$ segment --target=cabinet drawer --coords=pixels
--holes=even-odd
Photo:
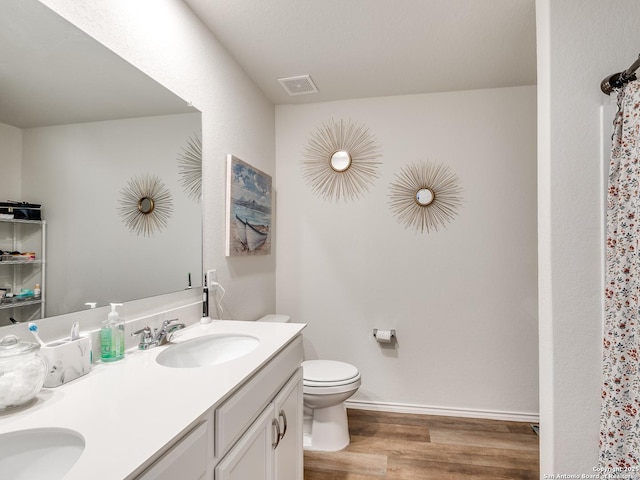
[[[147,470],[136,479],[139,480],[173,480],[177,479],[186,480],[199,480],[205,477],[207,466],[207,422],[203,422],[174,445],[157,461]]]
[[[300,365],[303,359],[303,350],[302,337],[298,336],[292,342],[261,370],[257,373],[216,410],[215,417],[215,456],[220,459],[240,437],[242,433],[246,430]]]

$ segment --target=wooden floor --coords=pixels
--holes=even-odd
[[[539,448],[538,437],[529,423],[378,412],[348,409],[351,444],[343,451],[332,453],[304,451],[305,480],[380,480],[384,479],[421,480],[467,480],[511,479],[516,480],[539,479]]]

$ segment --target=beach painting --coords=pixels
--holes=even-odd
[[[266,255],[271,253],[272,203],[272,177],[234,156],[230,154],[227,157],[226,242],[226,256]]]

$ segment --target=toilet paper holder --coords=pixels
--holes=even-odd
[[[390,338],[395,339],[396,337],[396,331],[397,330],[393,329],[391,330],[390,331]],[[378,330],[379,329],[375,328],[373,330],[373,337],[376,338],[377,338],[377,334]]]

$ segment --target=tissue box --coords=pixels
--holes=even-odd
[[[75,340],[66,339],[53,343],[41,348],[39,352],[46,359],[48,366],[48,372],[44,383],[44,387],[56,387],[73,380],[88,373],[91,368],[91,341],[90,337],[82,337]]]

